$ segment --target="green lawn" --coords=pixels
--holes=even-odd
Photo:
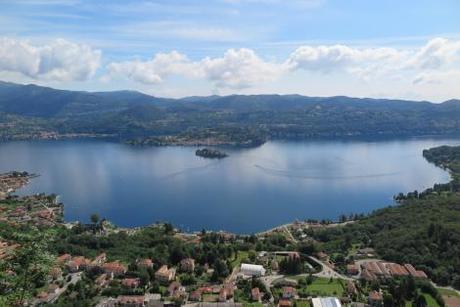
[[[304,300],[297,300],[295,301],[296,305],[296,306],[301,307],[309,307],[311,306],[309,302],[310,301]]]
[[[442,295],[458,297],[460,297],[460,293],[459,295],[456,291],[448,289],[441,288],[437,288],[438,292]]]
[[[425,298],[427,303],[427,306],[434,307],[440,307],[440,306],[436,301],[431,295],[426,293],[422,293],[422,294]]]
[[[247,251],[239,251],[238,254],[237,258],[232,260],[231,263],[231,264],[233,268],[240,265],[243,260],[248,258],[248,254],[249,255]]]
[[[330,283],[330,280],[326,278],[315,278],[315,279],[312,284],[306,286],[305,290],[313,295],[324,296],[334,296],[341,297],[343,294],[344,290],[339,280],[335,279],[333,279]]]
[[[440,307],[440,306],[432,296],[426,293],[422,293],[423,297],[424,296],[427,303],[427,306],[432,307]],[[413,302],[407,301],[405,303],[405,307],[411,307],[413,306]]]

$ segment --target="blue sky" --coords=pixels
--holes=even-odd
[[[178,97],[192,95],[226,94],[293,93],[315,96],[345,95],[363,97],[391,97],[438,101],[460,97],[460,90],[453,80],[460,80],[460,1],[404,1],[260,0],[148,0],[133,1],[36,0],[0,1],[0,79],[24,83],[35,83],[66,89],[99,90],[133,89],[159,96]]]

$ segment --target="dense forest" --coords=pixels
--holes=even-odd
[[[452,173],[453,178],[451,182],[446,184],[438,184],[431,188],[421,192],[414,191],[410,193],[398,195],[399,205],[377,210],[367,217],[343,227],[331,228],[314,233],[314,237],[323,244],[323,248],[329,252],[346,255],[355,243],[363,247],[372,247],[384,259],[401,263],[412,263],[427,273],[430,278],[441,285],[450,285],[460,290],[460,187],[459,180],[460,146],[455,147],[443,146],[423,151],[424,155],[428,161],[449,169]]]
[[[151,145],[206,143],[258,145],[268,139],[299,139],[329,137],[380,136],[405,136],[451,134],[460,133],[460,101],[452,100],[439,104],[412,101],[377,99],[363,99],[344,97],[308,97],[296,95],[258,95],[246,96],[242,95],[199,97],[191,97],[180,99],[158,98],[131,91],[105,92],[80,92],[59,90],[31,85],[22,85],[0,82],[0,139],[15,139],[40,138],[76,134],[110,137],[136,144]]]

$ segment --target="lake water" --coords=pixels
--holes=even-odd
[[[426,162],[422,156],[422,149],[445,144],[460,144],[458,139],[412,139],[373,142],[353,141],[269,142],[260,147],[249,149],[227,150],[230,156],[222,160],[212,160],[195,157],[194,147],[160,147],[142,148],[102,141],[75,141],[13,142],[0,144],[0,171],[23,170],[42,175],[18,193],[24,194],[42,192],[59,194],[65,205],[65,220],[70,221],[79,220],[88,221],[90,214],[96,213],[121,226],[138,226],[150,224],[157,221],[169,221],[185,230],[196,230],[207,229],[249,233],[267,229],[296,219],[319,218],[337,219],[340,214],[365,213],[393,203],[392,196],[401,191],[423,190],[437,182],[446,182],[450,179],[446,172]]]

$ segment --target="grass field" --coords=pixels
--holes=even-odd
[[[344,290],[341,283],[337,279],[333,279],[332,281],[326,278],[315,278],[315,280],[310,285],[306,286],[305,290],[309,293],[320,296],[337,296],[339,297],[343,295]]]
[[[238,254],[237,258],[231,261],[231,264],[233,268],[240,265],[243,260],[247,258],[248,258],[248,252],[244,251],[239,251]]]
[[[437,289],[441,295],[451,296],[456,297],[460,297],[460,294],[457,292],[453,290],[441,288],[437,288]]]

